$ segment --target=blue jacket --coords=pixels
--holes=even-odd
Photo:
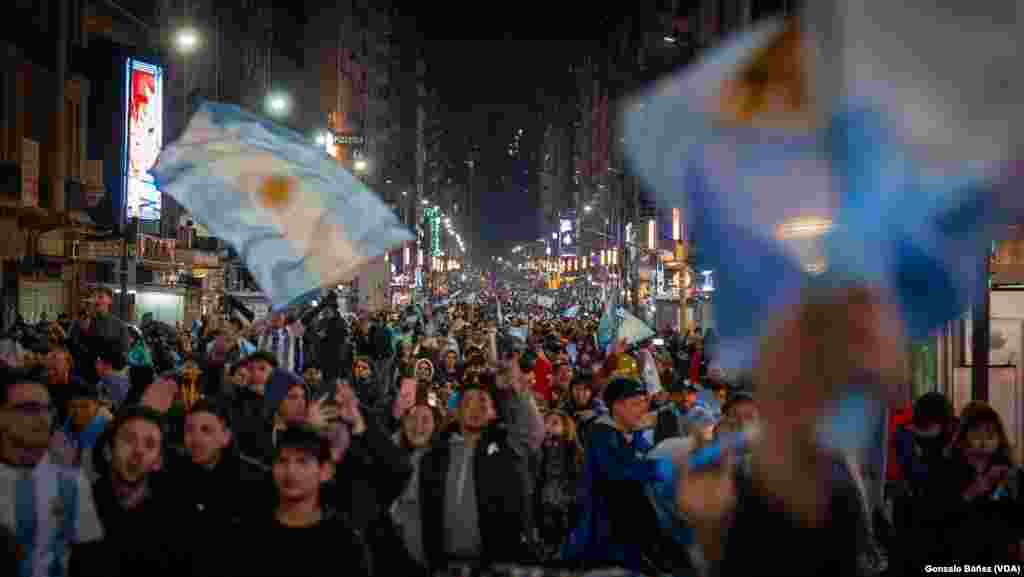
[[[640,433],[634,433],[630,443],[626,443],[626,437],[608,417],[600,417],[590,428],[583,472],[577,495],[580,514],[577,526],[572,530],[562,554],[565,560],[589,565],[622,567],[629,570],[644,571],[643,552],[655,537],[659,524],[647,490],[653,483],[670,481],[673,477],[671,461],[664,459],[652,460],[643,457],[651,447]]]

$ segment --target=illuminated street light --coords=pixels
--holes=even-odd
[[[187,54],[192,52],[198,47],[200,39],[198,31],[194,28],[188,27],[178,31],[175,38],[175,44],[179,52]]]
[[[427,200],[426,199],[422,199],[421,202],[424,206],[428,205],[429,204]]]
[[[267,112],[271,115],[277,117],[283,117],[289,114],[291,107],[291,100],[288,95],[280,92],[276,92],[268,95],[266,103]]]
[[[669,35],[665,35],[667,36],[664,36],[664,41],[668,44],[674,44],[678,41],[677,40],[674,36]]]
[[[363,172],[367,169],[367,165],[366,161],[362,159],[357,159],[354,163],[353,167],[356,172]]]
[[[592,208],[590,204],[584,206],[584,212],[588,213],[591,212]]]

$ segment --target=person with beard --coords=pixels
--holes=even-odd
[[[80,470],[67,469],[50,461],[49,454],[50,434],[53,410],[47,388],[17,372],[7,371],[0,378],[0,496],[0,527],[13,536],[15,571],[7,574],[23,577],[66,576],[69,558],[73,551],[103,538],[103,529],[95,508],[91,487]]]
[[[105,538],[86,554],[72,558],[71,575],[86,576],[183,575],[188,571],[187,552],[179,532],[184,526],[186,507],[182,506],[177,488],[170,485],[159,474],[163,465],[163,438],[160,414],[146,407],[128,407],[122,411],[111,425],[101,445],[101,455],[107,467],[92,488],[98,513],[106,532]]]

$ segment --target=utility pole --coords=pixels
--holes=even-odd
[[[67,68],[69,37],[69,3],[74,0],[57,0],[58,16],[55,75],[56,87],[55,93],[56,103],[54,129],[54,154],[51,181],[52,209],[59,213],[66,211],[67,205],[66,201],[65,180],[67,176],[67,141],[65,134],[67,121],[66,104],[66,90]]]

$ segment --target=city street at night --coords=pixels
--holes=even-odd
[[[0,576],[29,577],[549,577],[895,577],[937,574],[1018,574],[1024,563],[1024,3],[998,0],[944,6],[921,0],[653,0],[620,6],[575,2],[399,2],[376,0],[9,0],[0,41]]]

